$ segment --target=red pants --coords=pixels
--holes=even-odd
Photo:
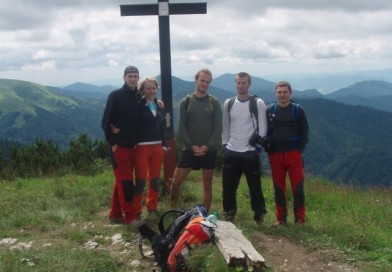
[[[153,144],[149,145],[138,145],[136,148],[136,179],[134,197],[132,205],[134,209],[137,214],[141,214],[142,210],[142,203],[144,190],[146,182],[148,181],[147,193],[146,198],[146,207],[148,211],[157,210],[160,182],[160,176],[164,153],[163,149],[161,144]]]
[[[289,176],[293,198],[295,222],[297,223],[301,223],[305,222],[305,207],[304,184],[304,175],[302,158],[301,153],[297,150],[280,153],[277,152],[269,153],[269,160],[270,162],[275,193],[276,214],[278,222],[287,222],[287,213],[286,190],[286,172]]]
[[[129,148],[121,146],[117,146],[117,148],[112,157],[113,170],[115,177],[115,182],[113,191],[112,196],[112,203],[111,210],[109,216],[112,219],[121,219],[124,215],[124,220],[126,224],[127,224],[136,219],[137,215],[136,215],[132,206],[132,202],[134,193],[133,173],[134,167],[134,162],[135,148]]]

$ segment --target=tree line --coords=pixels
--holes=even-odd
[[[110,166],[108,159],[109,149],[108,145],[106,141],[97,139],[93,140],[85,133],[82,133],[77,138],[70,140],[68,149],[63,150],[51,139],[45,140],[37,139],[35,143],[30,145],[25,145],[15,142],[1,141],[0,146],[0,175],[3,179],[12,180],[18,177],[31,177],[54,176],[69,174],[94,175],[102,172]]]

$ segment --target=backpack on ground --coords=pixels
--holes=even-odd
[[[155,264],[160,266],[163,271],[186,271],[186,265],[185,261],[188,255],[192,245],[194,245],[210,241],[214,234],[213,228],[216,227],[206,220],[207,210],[204,206],[198,205],[191,209],[171,209],[167,211],[162,215],[158,224],[159,232],[154,230],[146,224],[139,227],[139,231],[141,235],[139,242],[139,249],[143,257],[147,257],[143,248],[143,242],[146,237],[151,244]]]

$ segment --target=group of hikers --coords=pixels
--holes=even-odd
[[[191,170],[201,170],[203,183],[203,204],[209,211],[212,201],[212,182],[218,149],[223,148],[224,158],[222,170],[222,183],[223,215],[225,221],[234,221],[237,211],[237,191],[242,174],[245,175],[249,189],[251,207],[254,221],[261,225],[267,211],[260,178],[260,155],[263,149],[268,153],[275,195],[276,215],[276,226],[287,224],[286,175],[289,176],[293,198],[295,224],[305,224],[304,174],[302,153],[308,141],[308,122],[303,108],[291,100],[292,92],[290,82],[280,81],[276,84],[275,91],[277,102],[268,106],[261,98],[250,94],[251,76],[244,71],[235,75],[236,96],[225,101],[222,109],[219,100],[208,93],[212,78],[211,71],[204,68],[195,73],[195,91],[181,100],[179,108],[179,117],[178,136],[183,144],[183,148],[177,162],[170,189],[170,205],[175,208],[181,195],[181,186]],[[156,216],[158,208],[158,198],[160,190],[160,176],[164,155],[167,149],[164,132],[166,124],[164,110],[164,103],[156,98],[158,86],[157,80],[152,77],[148,77],[139,82],[140,77],[138,67],[128,65],[123,72],[124,85],[109,94],[102,121],[105,137],[110,146],[110,152],[115,180],[109,217],[111,223],[140,225],[144,190],[147,183],[147,191],[145,203],[149,216]]]

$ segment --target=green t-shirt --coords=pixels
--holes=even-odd
[[[189,98],[185,98],[180,102],[179,123],[179,127],[178,134],[181,140],[183,141],[185,148],[189,149],[194,145],[198,146],[207,145],[209,150],[216,150],[221,143],[222,125],[222,113],[219,101],[214,97],[208,95],[203,98],[199,98],[192,94]]]

